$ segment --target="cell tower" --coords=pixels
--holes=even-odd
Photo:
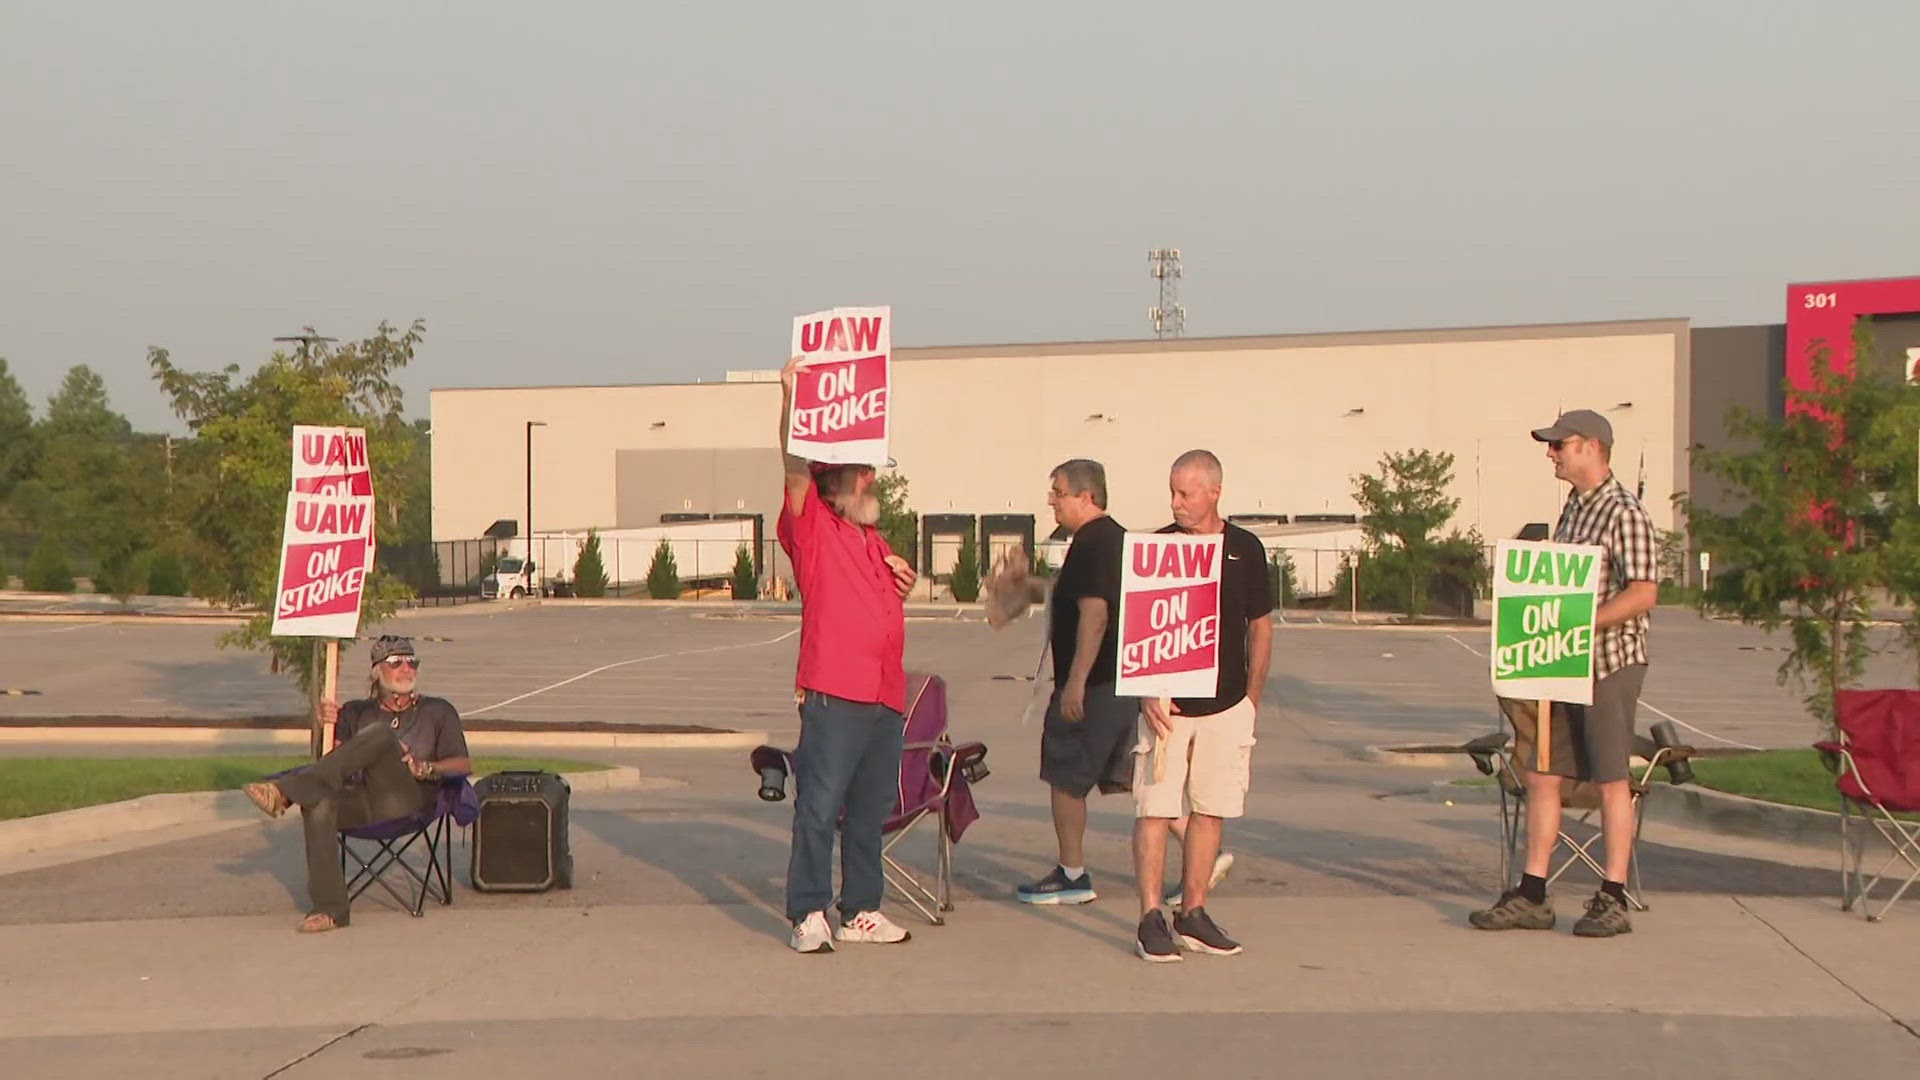
[[[1182,275],[1179,249],[1164,248],[1149,250],[1148,257],[1151,266],[1151,275],[1159,281],[1159,304],[1148,310],[1157,339],[1178,338],[1184,334],[1185,309],[1179,302],[1179,280]]]

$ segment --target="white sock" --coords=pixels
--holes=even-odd
[[[1072,880],[1078,879],[1086,872],[1084,867],[1068,867],[1061,863],[1060,868],[1067,879]]]

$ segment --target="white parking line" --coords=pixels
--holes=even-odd
[[[657,654],[617,662],[601,666],[571,677],[464,714],[470,717],[518,702],[576,682],[602,672],[630,665],[662,659],[771,645],[795,636],[800,632],[796,629],[769,640]]]
[[[62,633],[91,628],[102,624],[89,622],[65,626],[46,628],[39,628],[25,631],[19,634],[0,635],[7,637],[18,637],[45,634]]]
[[[1641,698],[1638,704],[1656,714],[1702,736],[1737,748],[1755,751],[1763,750],[1765,748],[1741,742],[1712,733],[1678,718]],[[1488,659],[1487,654],[1479,651],[1450,633],[1447,638],[1473,654],[1483,659]]]

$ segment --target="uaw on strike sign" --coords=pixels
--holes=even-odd
[[[374,521],[373,499],[367,497],[312,495],[295,492],[288,495],[281,562],[278,574],[272,636],[357,637],[365,579],[371,562]]]
[[[294,493],[366,496],[373,496],[372,478],[364,429],[355,428],[296,425],[293,429],[292,489]]]
[[[371,472],[364,429],[297,425],[293,428],[291,486],[285,512],[281,560],[277,576],[272,636],[357,637],[365,581],[373,563],[375,519]]]
[[[885,464],[888,458],[891,322],[891,307],[840,308],[795,318],[791,354],[807,358],[797,373],[786,452],[807,460],[837,464]]]
[[[1119,613],[1118,670],[1115,691],[1119,696],[1204,698],[1216,695],[1219,669],[1220,589],[1224,534],[1202,535],[1129,533],[1125,536]]]
[[[1543,700],[1592,705],[1594,624],[1605,551],[1599,546],[1507,540],[1497,546],[1494,580],[1495,615],[1491,656],[1492,683],[1497,696],[1526,700]]]

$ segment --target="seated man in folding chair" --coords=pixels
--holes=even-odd
[[[410,639],[383,635],[371,645],[372,674],[369,698],[339,704],[323,702],[323,718],[335,727],[335,748],[320,760],[273,779],[245,785],[246,794],[268,815],[277,817],[293,804],[301,806],[311,906],[297,930],[305,934],[344,928],[349,922],[349,904],[338,831],[411,816],[433,806],[441,777],[469,774],[471,761],[457,710],[445,699],[419,695],[417,684],[419,661]]]
[[[1574,410],[1561,415],[1552,426],[1532,431],[1533,439],[1545,443],[1555,476],[1572,487],[1553,536],[1556,542],[1598,545],[1605,549],[1599,606],[1595,614],[1593,705],[1556,707],[1544,732],[1548,750],[1546,768],[1526,762],[1526,862],[1521,880],[1490,908],[1470,914],[1470,924],[1484,930],[1552,929],[1556,917],[1546,893],[1546,878],[1560,831],[1563,778],[1594,781],[1600,789],[1606,879],[1572,930],[1579,937],[1610,937],[1631,931],[1626,890],[1632,862],[1636,820],[1629,771],[1635,715],[1647,668],[1646,639],[1657,594],[1656,532],[1644,506],[1613,474],[1610,463],[1613,435],[1610,422],[1593,410]]]

